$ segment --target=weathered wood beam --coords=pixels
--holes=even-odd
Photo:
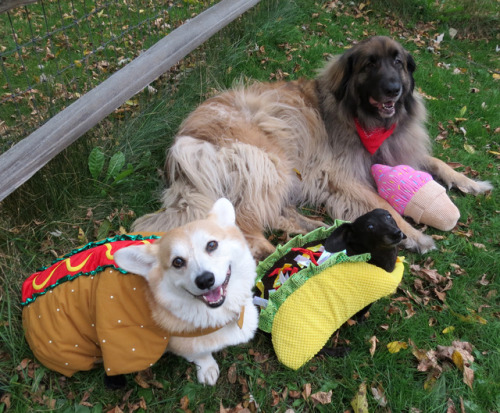
[[[259,0],[223,0],[194,18],[187,21],[128,64],[52,118],[39,128],[0,156],[0,201],[6,197],[30,178],[56,155],[134,95],[140,91],[218,31],[259,2]]]
[[[0,0],[0,13],[4,12],[17,7],[32,3],[34,3],[38,0]]]

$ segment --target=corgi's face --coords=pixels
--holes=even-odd
[[[231,264],[235,256],[232,250],[235,248],[233,232],[230,228],[220,226],[217,221],[209,218],[209,219],[196,222],[169,232],[160,240],[158,253],[160,270],[156,275],[162,279],[150,280],[150,282],[155,283],[159,289],[163,291],[167,289],[185,292],[213,308],[217,307],[223,304],[227,294],[227,288],[231,278]]]
[[[130,272],[144,276],[148,281],[153,296],[159,304],[175,312],[172,306],[182,298],[182,303],[195,300],[211,308],[223,306],[231,286],[233,264],[238,265],[235,261],[241,258],[248,248],[243,236],[235,224],[234,209],[228,200],[221,199],[216,202],[206,219],[192,222],[168,232],[155,244],[129,247],[115,252],[115,259],[119,266]]]

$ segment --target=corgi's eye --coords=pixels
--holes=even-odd
[[[183,258],[177,257],[175,258],[174,258],[172,262],[172,266],[176,268],[180,268],[184,266],[185,264],[185,260]]]
[[[217,241],[213,240],[208,242],[206,247],[206,251],[210,253],[211,252],[217,249],[218,245]]]

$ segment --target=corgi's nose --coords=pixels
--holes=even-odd
[[[215,282],[215,278],[213,273],[208,271],[205,271],[200,275],[196,277],[195,282],[195,283],[199,289],[203,290],[208,289],[213,286]]]

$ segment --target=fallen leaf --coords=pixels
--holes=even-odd
[[[351,406],[353,407],[354,413],[369,413],[368,408],[368,404],[366,396],[366,384],[364,381],[360,386],[354,398],[351,402]]]
[[[475,153],[475,149],[472,145],[466,144],[464,144],[464,148],[468,153],[473,154]],[[464,134],[465,136],[465,133]]]
[[[454,350],[451,357],[452,360],[459,370],[463,371],[464,369],[464,360],[462,355],[458,350]]]
[[[474,376],[474,372],[470,367],[464,366],[463,376],[463,380],[465,384],[467,384],[472,390],[473,386]]]
[[[332,390],[331,390],[327,392],[318,392],[311,395],[311,399],[316,407],[317,403],[318,404],[326,405],[331,403],[332,394]]]
[[[186,395],[182,397],[180,401],[180,408],[185,412],[189,411],[189,397]]]
[[[447,400],[447,408],[446,413],[457,413],[455,406],[451,398]]]
[[[386,407],[387,403],[387,401],[384,390],[380,384],[375,385],[372,385],[371,390],[374,398],[381,407]]]
[[[228,380],[231,384],[235,384],[237,380],[237,373],[236,364],[233,363],[229,368],[228,371]]]
[[[407,349],[408,347],[407,342],[395,341],[388,344],[387,345],[388,351],[391,353],[396,353],[400,351],[402,349]]]
[[[310,397],[311,393],[311,384],[309,383],[307,383],[303,385],[302,397],[305,401],[306,400]]]
[[[373,357],[374,353],[375,353],[377,344],[380,341],[375,337],[377,336],[372,336],[369,340],[369,341],[371,344],[370,350],[369,351],[371,356]]]
[[[455,327],[453,326],[448,326],[450,327],[446,327],[442,332],[444,334],[448,334],[454,331],[455,329]]]
[[[271,407],[272,407],[276,406],[279,402],[280,401],[280,397],[279,393],[277,393],[273,388],[271,391],[272,398]]]

